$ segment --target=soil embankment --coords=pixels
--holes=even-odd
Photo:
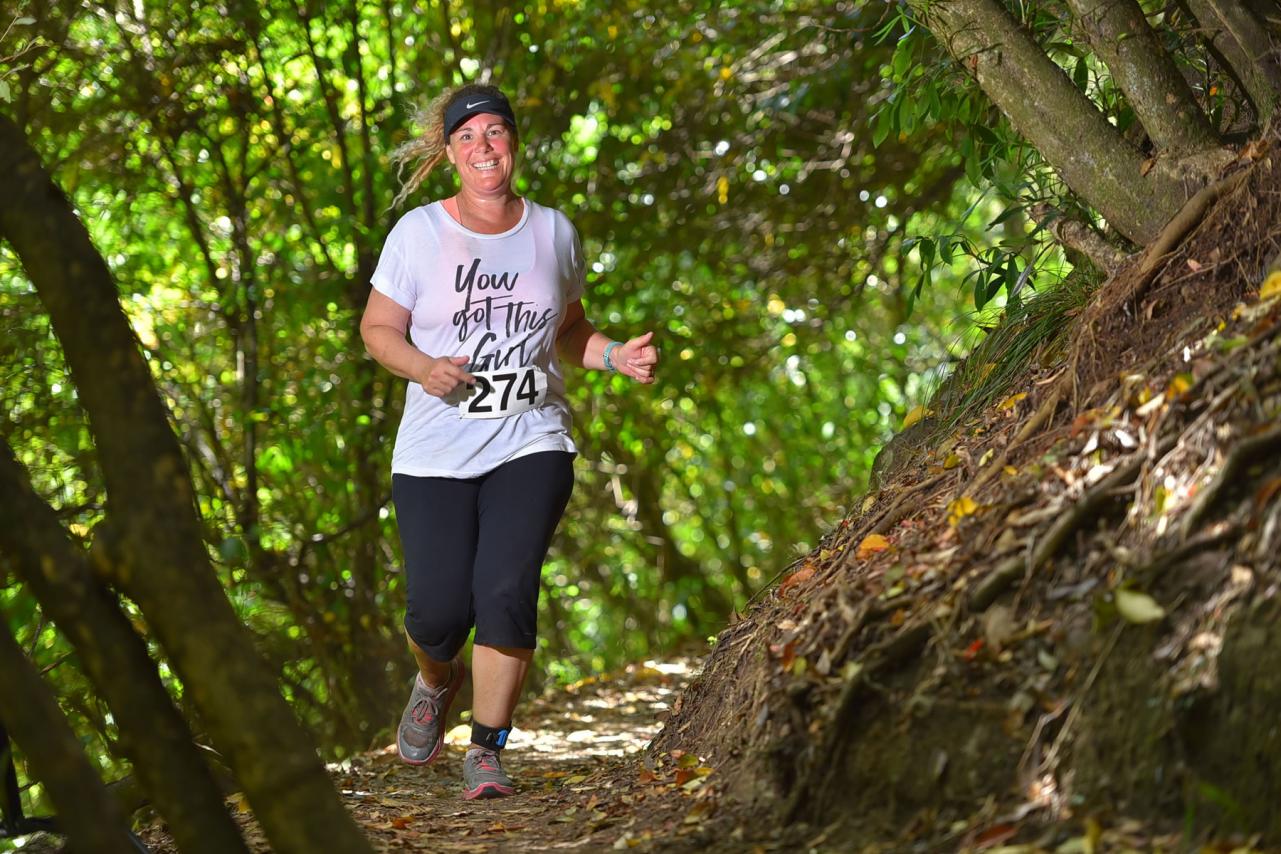
[[[933,448],[883,483],[767,596],[720,636],[706,667],[657,741],[655,750],[687,749],[707,758],[735,798],[788,822],[808,821],[855,850],[958,850],[1022,843],[1040,849],[1096,850],[1095,845],[1172,846],[1211,841],[1281,846],[1281,677],[1281,271],[1281,162],[1274,148],[1254,143],[1220,186],[1215,203],[1177,221],[1149,252],[1137,255],[1070,316],[1066,355],[1029,366],[1004,399],[935,438]]]

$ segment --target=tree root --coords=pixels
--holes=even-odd
[[[1274,427],[1266,432],[1241,440],[1227,456],[1221,469],[1207,487],[1200,492],[1183,520],[1180,529],[1180,538],[1186,540],[1191,531],[1203,520],[1230,488],[1236,485],[1240,476],[1247,465],[1275,448],[1281,447],[1281,427]]]
[[[1223,523],[1199,534],[1160,554],[1153,557],[1146,563],[1127,573],[1139,579],[1141,587],[1145,586],[1155,575],[1167,568],[1178,564],[1195,554],[1233,540],[1241,535],[1243,529],[1236,523]]]
[[[975,612],[984,610],[1020,576],[1027,576],[1036,571],[1057,552],[1070,535],[1093,519],[1104,504],[1113,497],[1114,490],[1133,481],[1137,477],[1145,462],[1164,453],[1174,446],[1176,440],[1171,437],[1162,441],[1153,453],[1140,452],[1089,489],[1069,512],[1054,523],[1026,557],[1015,556],[1006,560],[976,586],[967,601],[968,609]]]
[[[944,478],[947,474],[938,474],[925,480],[905,491],[887,511],[875,522],[867,533],[860,536],[859,541],[868,534],[882,534],[889,530],[905,518],[911,509],[908,500],[918,493],[929,489]]]
[[[1241,185],[1252,170],[1243,169],[1203,188],[1191,197],[1162,230],[1143,255],[1136,278],[1128,299],[1137,301],[1180,243],[1198,226],[1215,203]]]

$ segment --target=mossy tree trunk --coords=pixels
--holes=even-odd
[[[1252,7],[1235,0],[1187,0],[1187,5],[1201,28],[1201,38],[1229,69],[1245,91],[1254,107],[1260,123],[1266,123],[1274,112],[1281,87],[1281,71],[1275,27],[1270,29]]]
[[[143,643],[111,594],[93,574],[87,558],[70,542],[54,511],[30,488],[21,465],[7,444],[0,439],[0,517],[24,523],[0,526],[0,548],[33,594],[74,647],[81,667],[110,707],[123,750],[148,797],[172,829],[176,841],[184,852],[231,853],[247,850],[225,807],[219,788],[193,741],[190,730],[173,704]]]
[[[1190,87],[1170,56],[1166,53],[1137,0],[1068,0],[1068,6],[1086,31],[1091,47],[1105,63],[1114,80],[1125,95],[1152,141],[1158,148],[1177,153],[1202,151],[1220,146],[1221,142],[1198,104]]]
[[[109,795],[58,706],[56,699],[10,633],[6,622],[0,613],[0,716],[13,740],[22,748],[34,775],[44,786],[59,813],[59,827],[67,833],[73,851],[102,852],[131,850],[125,820]]]
[[[1030,33],[1016,21],[998,0],[910,0],[912,6],[951,55],[973,75],[983,90],[1023,136],[1028,139],[1077,195],[1100,212],[1123,236],[1140,245],[1153,239],[1186,198],[1187,191],[1181,182],[1161,169],[1144,170],[1144,156],[1122,138],[1120,133],[1034,41]]]
[[[161,642],[215,743],[227,759],[274,848],[283,851],[369,851],[369,845],[345,809],[308,738],[285,703],[272,676],[228,602],[210,564],[195,506],[195,495],[186,464],[107,267],[63,193],[52,183],[18,126],[0,116],[0,170],[9,177],[9,191],[0,198],[0,233],[12,243],[50,316],[92,428],[109,498],[109,519],[119,535],[111,563],[115,581],[137,602]]]

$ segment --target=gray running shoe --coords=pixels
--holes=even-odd
[[[409,701],[404,711],[399,725],[397,743],[399,755],[404,762],[414,765],[422,765],[432,762],[437,756],[442,746],[446,720],[450,705],[462,684],[465,673],[465,667],[460,659],[451,661],[451,678],[445,686],[429,687],[422,679],[421,673],[416,676]]]
[[[465,799],[490,798],[508,796],[514,793],[514,782],[503,772],[498,752],[474,747],[467,750],[463,768]]]

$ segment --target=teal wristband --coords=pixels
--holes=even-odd
[[[603,354],[603,361],[605,369],[613,373],[617,373],[617,368],[612,362],[610,354],[614,348],[621,346],[620,342],[612,341],[605,347]]]

